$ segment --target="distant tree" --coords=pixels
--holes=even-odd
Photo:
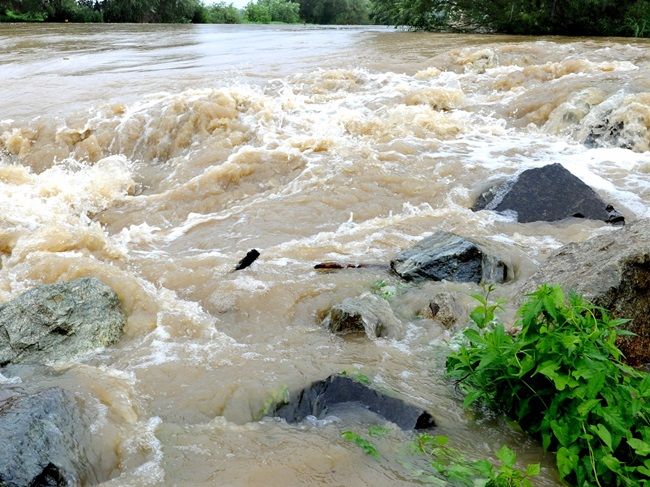
[[[650,0],[372,0],[371,18],[378,23],[408,26],[415,29],[428,30],[489,30],[498,32],[520,34],[612,35],[650,35]]]
[[[299,0],[300,6],[300,15],[306,22],[323,25],[332,24],[366,24],[370,22],[369,18],[370,4],[368,0]]]
[[[288,0],[259,0],[249,2],[244,11],[244,16],[246,21],[256,23],[284,22],[285,23],[296,23],[301,22],[299,11],[299,4]]]
[[[207,23],[224,24],[235,24],[243,22],[240,12],[232,3],[227,5],[225,2],[223,2],[207,7]]]

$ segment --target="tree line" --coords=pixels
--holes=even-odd
[[[0,0],[0,21],[105,22],[222,23],[269,22],[328,24],[377,24],[401,26],[416,30],[474,32],[492,32],[541,35],[547,34],[629,36],[650,37],[650,0],[251,0],[244,9],[238,9],[231,3],[205,4],[200,0]]]
[[[0,0],[0,22],[119,22],[142,23],[220,23],[229,24],[250,22],[255,23],[269,23],[273,22],[292,23],[339,24],[370,24],[370,9],[369,0],[251,0],[244,9],[238,9],[231,3],[224,2],[206,6],[201,0]]]
[[[371,16],[377,23],[404,26],[420,30],[471,31],[542,35],[550,34],[596,36],[627,36],[646,37],[650,36],[650,0],[372,0]]]

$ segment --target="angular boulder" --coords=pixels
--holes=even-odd
[[[632,321],[624,326],[639,336],[619,340],[619,345],[626,357],[626,362],[636,366],[650,363],[650,220],[641,220],[633,223],[620,230],[595,237],[584,242],[566,245],[552,254],[544,264],[523,286],[519,300],[523,300],[525,294],[534,291],[541,283],[560,284],[566,290],[572,290],[611,312],[614,317],[627,318]]]
[[[87,474],[90,470],[83,444],[84,437],[87,433],[76,401],[71,394],[57,388],[50,388],[34,394],[15,393],[4,398],[0,403],[0,485],[10,487],[39,486],[73,486],[89,480]]]
[[[121,335],[126,319],[117,296],[113,290],[95,278],[83,278],[72,281],[37,287],[0,306],[0,367],[10,363],[39,363],[69,358],[90,350],[115,343]]]
[[[413,247],[399,253],[391,262],[391,269],[402,278],[410,281],[427,279],[437,281],[445,280],[463,282],[504,282],[507,278],[507,266],[500,260],[486,253],[477,243],[454,234],[440,231],[431,236],[424,239]]]
[[[356,334],[354,335],[365,334],[371,338],[395,336],[399,330],[400,325],[389,304],[384,300],[372,294],[365,294],[357,298],[347,298],[330,309],[323,323],[331,332],[341,335]]]
[[[538,168],[526,170],[517,176],[491,188],[480,196],[472,208],[473,211],[490,210],[515,213],[519,222],[523,223],[539,221],[556,221],[571,217],[599,220],[614,224],[624,224],[624,217],[610,205],[604,202],[596,192],[558,163]]]
[[[321,418],[327,415],[329,410],[334,406],[347,403],[356,403],[363,407],[396,424],[404,430],[419,429],[426,429],[436,426],[433,418],[427,411],[396,398],[382,393],[349,377],[340,375],[333,375],[324,380],[317,381],[298,393],[291,396],[288,403],[279,405],[272,411],[271,415],[285,419],[288,423],[296,423],[311,415]]]

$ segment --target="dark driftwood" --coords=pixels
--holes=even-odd
[[[243,259],[241,259],[235,268],[234,271],[242,270],[250,266],[261,254],[255,249],[251,249]]]

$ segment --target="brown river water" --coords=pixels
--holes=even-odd
[[[339,436],[343,429],[364,432],[373,420],[363,415],[292,425],[259,415],[267,403],[285,387],[292,391],[340,370],[366,374],[379,386],[430,410],[443,434],[470,458],[491,458],[503,443],[515,448],[522,463],[542,460],[544,470],[535,485],[558,485],[551,461],[536,443],[503,421],[463,410],[461,399],[443,376],[445,354],[455,332],[417,314],[432,293],[451,290],[469,305],[475,285],[437,282],[406,289],[381,267],[319,274],[312,265],[323,260],[387,263],[395,253],[439,228],[484,240],[515,268],[515,280],[497,289],[506,299],[560,245],[614,230],[600,222],[573,220],[556,223],[518,224],[508,217],[468,209],[486,185],[523,169],[558,162],[592,186],[630,220],[650,216],[650,42],[627,39],[537,38],[409,33],[380,28],[340,28],[220,26],[3,25],[0,30],[0,300],[7,300],[35,285],[94,275],[116,289],[129,316],[123,339],[116,346],[48,368],[21,368],[0,373],[0,381],[59,386],[77,392],[92,425],[94,474],[86,482],[112,486],[167,485],[218,486],[393,486],[426,484],[422,465],[404,447],[412,437],[395,427],[376,443],[383,458],[378,462]],[[401,324],[400,335],[390,339],[346,340],[330,335],[319,322],[322,310],[344,298],[365,293],[380,279],[396,287],[401,298],[390,301]],[[261,251],[260,259],[244,272],[229,272],[251,247]]]

